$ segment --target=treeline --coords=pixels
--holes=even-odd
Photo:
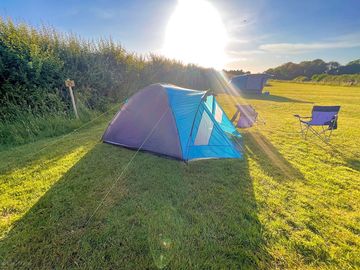
[[[314,75],[323,74],[335,75],[352,74],[360,74],[360,59],[358,60],[352,61],[345,65],[341,65],[337,62],[332,61],[330,62],[326,62],[320,59],[317,59],[312,61],[303,61],[298,64],[290,62],[284,64],[280,66],[275,68],[271,68],[265,71],[265,73],[273,75],[274,79],[287,80],[292,80],[299,77],[305,80],[310,80]]]
[[[176,84],[180,86],[198,89],[215,89],[219,87],[219,78],[212,69],[207,69],[192,65],[185,65],[180,62],[168,59],[154,54],[143,56],[128,52],[119,44],[110,39],[101,39],[97,41],[85,40],[75,35],[60,33],[50,27],[35,28],[23,23],[17,24],[10,20],[5,20],[0,17],[0,144],[15,144],[33,140],[40,136],[51,136],[67,132],[93,117],[96,112],[106,111],[110,104],[118,103],[139,89],[149,84],[159,82]],[[70,99],[64,81],[68,78],[74,79],[76,85],[74,89],[80,115],[80,121],[73,118]]]
[[[246,74],[250,74],[252,72],[248,71],[245,71],[241,69],[234,69],[232,70],[223,70],[223,71],[227,77],[228,78],[230,79],[231,78],[234,76],[242,75]]]

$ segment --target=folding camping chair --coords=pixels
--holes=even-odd
[[[240,117],[236,125],[236,127],[241,128],[247,128],[253,126],[255,122],[256,122],[258,118],[258,114],[254,108],[250,105],[245,105],[237,104],[236,106],[237,110],[233,117],[232,116],[231,122],[234,122],[237,118],[240,113]]]
[[[299,120],[301,131],[302,136],[306,139],[309,130],[318,137],[325,142],[329,142],[333,130],[337,129],[337,125],[338,115],[340,108],[340,106],[314,106],[312,110],[312,115],[309,117],[303,117],[299,115],[293,115]],[[323,129],[319,130],[315,129],[314,127],[320,127]],[[310,119],[306,120],[303,119]]]

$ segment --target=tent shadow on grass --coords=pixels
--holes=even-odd
[[[303,174],[297,169],[288,161],[278,151],[265,136],[258,132],[246,132],[242,135],[244,135],[245,142],[248,149],[248,153],[261,167],[266,173],[272,176],[276,179],[281,180],[290,180],[299,179],[303,180],[304,178]]]
[[[304,103],[313,104],[313,102],[306,101],[297,99],[294,99],[282,96],[272,95],[267,95],[261,94],[263,95],[247,94],[241,94],[241,97],[245,99],[254,100],[260,100],[278,102],[287,102],[300,103]]]
[[[346,161],[348,166],[353,169],[360,172],[360,160],[358,159],[347,159]]]
[[[19,146],[20,150],[15,149],[14,151],[10,150],[6,150],[0,154],[0,158],[4,158],[4,162],[0,163],[0,174],[5,175],[17,170],[19,170],[38,165],[45,162],[59,158],[73,151],[80,146],[88,146],[99,140],[98,131],[90,135],[72,138],[72,142],[70,145],[66,140],[62,140],[61,137],[49,138],[44,144],[40,141],[27,144],[28,145]],[[24,151],[27,154],[23,154]]]
[[[176,269],[201,268],[240,268],[263,269],[269,267],[270,257],[266,250],[262,226],[257,216],[257,206],[246,160],[209,160],[194,162],[187,165],[181,162],[158,157],[147,153],[139,153],[123,178],[121,178],[87,226],[84,226],[98,204],[134,153],[129,150],[100,143],[90,151],[61,178],[16,224],[0,243],[0,258],[5,269],[38,268],[50,269],[55,268],[129,269],[162,268],[166,266]]]
[[[342,159],[346,162],[346,166],[347,166],[352,169],[360,172],[360,158],[359,154],[353,153],[351,151],[347,151],[344,149],[336,148],[334,145],[330,144],[323,146],[319,144],[316,145],[318,146],[328,153],[330,155],[335,155]],[[352,157],[348,157],[349,153]]]

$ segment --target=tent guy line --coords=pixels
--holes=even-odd
[[[126,165],[125,165],[120,174],[113,183],[110,188],[101,200],[95,209],[86,222],[83,227],[86,227],[90,222],[93,217],[97,212],[103,204],[106,199],[118,182],[124,174],[135,158],[146,142],[151,136],[161,121],[168,112],[169,110],[168,108],[159,119],[157,122],[150,131],[149,133],[143,141],[139,148],[137,150]]]
[[[59,138],[54,140],[54,141],[47,144],[44,147],[37,151],[26,156],[25,155],[25,159],[28,159],[36,155],[45,149],[51,146],[65,138],[71,135],[88,125],[106,114],[117,107],[118,106],[119,106],[117,103],[116,105],[110,108],[110,109],[99,115],[93,119],[83,124],[83,125],[67,134],[64,135]],[[12,164],[8,164],[0,168],[0,170],[4,170],[3,169]],[[126,99],[120,103],[120,107],[123,104],[125,103]],[[19,223],[15,223],[12,228],[14,229]],[[40,168],[38,168],[38,169],[33,172],[37,172]],[[16,151],[19,152],[21,151]]]
[[[26,159],[30,159],[30,158],[35,156],[41,152],[49,147],[54,145],[64,139],[72,135],[83,128],[94,122],[114,109],[119,106],[119,104],[117,104],[115,105],[103,113],[94,118],[89,121],[85,123],[79,127],[68,133],[63,135],[51,142],[50,142],[43,147],[37,151],[36,152],[32,152],[24,158]],[[8,164],[0,168],[0,170],[4,170],[3,169],[12,164]],[[123,103],[124,104],[126,99],[120,103],[120,107]],[[20,153],[21,151],[14,150],[16,151]]]

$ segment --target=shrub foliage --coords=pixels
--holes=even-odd
[[[350,86],[359,86],[360,84],[360,74],[352,74],[334,75],[322,74],[318,74],[313,76],[312,75],[311,81],[314,82],[325,84],[335,85]]]

